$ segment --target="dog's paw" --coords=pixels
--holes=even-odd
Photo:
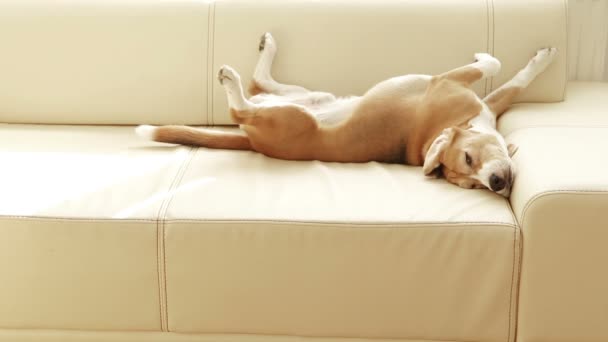
[[[554,59],[558,52],[557,48],[552,47],[548,48],[543,48],[537,51],[534,57],[530,60],[530,65],[544,70]]]
[[[494,57],[487,53],[475,53],[474,56],[474,61],[477,62],[481,61],[494,59]]]
[[[477,53],[473,56],[475,57],[475,62],[479,64],[479,68],[483,73],[485,77],[491,77],[496,75],[500,72],[501,64],[498,59],[487,53]]]
[[[224,65],[219,69],[218,74],[218,79],[220,83],[221,84],[226,86],[230,84],[234,84],[235,82],[240,80],[240,77],[238,73],[232,68],[230,66]]]
[[[260,38],[259,47],[259,52],[266,51],[273,53],[276,52],[276,43],[272,35],[268,32],[265,32]]]

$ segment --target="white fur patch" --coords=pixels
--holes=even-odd
[[[483,77],[491,77],[496,75],[500,72],[501,64],[499,60],[492,56],[486,53],[477,53],[474,55],[476,60],[475,66],[483,73]]]
[[[148,140],[155,140],[156,130],[158,128],[150,125],[141,125],[135,128],[135,130],[136,134],[141,137]]]
[[[226,92],[229,108],[236,110],[241,111],[252,110],[256,106],[245,98],[240,76],[234,69],[224,64],[220,69],[218,73],[218,79],[224,88]]]
[[[525,88],[541,73],[549,66],[555,57],[557,53],[557,48],[546,48],[538,51],[535,56],[531,59],[524,69],[518,72],[514,78],[510,81],[505,84],[509,86]]]

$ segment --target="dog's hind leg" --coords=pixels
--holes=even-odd
[[[524,89],[541,73],[549,66],[557,52],[556,48],[546,48],[538,51],[535,56],[531,59],[525,67],[521,70],[510,80],[484,98],[484,101],[493,113],[498,117],[506,111],[512,103],[515,97]]]
[[[467,87],[477,81],[487,77],[495,76],[500,71],[501,65],[499,61],[494,57],[486,53],[475,53],[475,62],[449,71],[445,73],[441,74],[435,77],[442,78],[446,78],[460,83]]]
[[[307,93],[310,91],[303,87],[295,85],[290,85],[282,84],[274,80],[271,74],[272,66],[277,49],[277,45],[276,42],[270,33],[264,33],[260,39],[259,48],[260,54],[258,62],[255,69],[252,81],[249,88],[249,93],[252,95],[256,95],[262,93],[269,93],[277,95],[283,95],[303,93]]]
[[[226,93],[228,104],[233,121],[239,124],[245,124],[247,119],[254,117],[257,109],[259,109],[259,105],[252,102],[245,98],[240,76],[235,70],[228,66],[224,65],[220,69],[218,73],[218,79],[220,83],[224,88]]]

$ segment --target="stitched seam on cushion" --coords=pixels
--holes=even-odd
[[[467,226],[490,225],[494,225],[505,226],[515,228],[515,224],[513,223],[494,221],[462,221],[458,222],[448,221],[430,221],[408,222],[397,223],[389,222],[357,221],[334,221],[292,220],[252,219],[192,219],[185,218],[183,219],[171,219],[163,221],[170,223],[176,222],[205,223],[257,223],[280,224],[308,225],[355,226],[363,227],[368,226],[399,227],[436,225],[457,226],[465,225]],[[137,223],[148,223],[155,222],[158,220],[152,219],[145,220],[127,219],[86,218],[53,217],[15,216],[8,216],[0,216],[0,220],[15,220],[46,221],[96,222],[114,222]]]
[[[249,225],[254,224],[261,224],[277,226],[299,227],[320,228],[353,229],[364,229],[368,228],[373,229],[457,229],[487,229],[488,226],[498,229],[515,229],[515,225],[502,223],[457,223],[443,224],[439,226],[436,224],[430,223],[403,224],[405,225],[393,224],[360,224],[328,223],[295,222],[263,221],[211,220],[207,221],[195,220],[168,220],[167,223],[172,224],[195,224],[202,223],[218,225],[223,224]]]
[[[192,158],[194,147],[189,147],[188,154],[178,169],[168,190],[168,196],[162,202],[157,215],[156,225],[157,231],[157,267],[159,290],[160,311],[161,325],[161,331],[165,332],[168,331],[168,315],[167,308],[166,285],[166,268],[165,259],[164,232],[164,218],[166,214],[167,205],[173,196],[172,192],[178,186],[184,171]]]
[[[509,302],[508,325],[507,342],[511,342],[511,335],[513,320],[512,321],[513,315],[513,297],[515,289],[517,283],[515,280],[515,274],[517,259],[516,247],[517,245],[517,238],[516,234],[519,233],[517,227],[513,232],[513,251],[512,272],[512,276],[510,289]]]
[[[164,200],[159,207],[156,217],[156,247],[157,269],[158,287],[159,307],[160,323],[161,331],[166,331],[164,315],[164,305],[162,285],[163,273],[164,272],[161,268],[160,256],[162,252],[161,243],[159,236],[160,226],[160,220],[162,209],[164,205]],[[183,166],[183,161],[176,173],[173,177],[172,181],[167,191],[169,193],[171,192],[174,186],[177,176],[179,172]]]
[[[490,42],[489,44],[490,38],[489,39],[490,35],[489,29],[490,23],[489,4],[489,0],[486,0],[486,22],[487,26],[486,35],[487,33],[486,40],[486,50],[489,54],[489,48]],[[486,77],[485,81],[484,90],[484,99],[488,94],[488,80]]]
[[[355,342],[356,341],[396,342],[406,342],[410,341],[421,342],[477,342],[479,341],[459,340],[428,340],[422,339],[368,338],[363,339],[356,337],[336,337],[310,336],[294,334],[271,334],[267,333],[263,334],[245,333],[227,333],[219,331],[217,332],[195,333],[171,333],[166,335],[171,335],[185,337],[191,337],[187,340],[192,341],[190,338],[201,337],[213,341],[213,337],[221,336],[218,340],[226,340],[222,337],[230,337],[230,340],[240,341],[244,337],[282,337],[304,339],[308,339],[312,341],[328,339],[338,342],[343,340]],[[113,330],[95,331],[89,330],[64,328],[60,329],[35,328],[26,328],[12,327],[10,328],[0,328],[0,332],[6,332],[10,333],[14,332],[18,334],[26,334],[32,332],[53,334],[53,335],[64,332],[77,333],[82,333],[85,339],[93,335],[98,336],[102,336],[114,337],[112,335],[126,333],[132,335],[143,335],[158,334],[157,332],[144,330]],[[187,341],[182,338],[175,341]],[[232,339],[241,337],[241,339]],[[137,340],[142,342],[142,339]]]
[[[518,290],[520,276],[521,264],[517,268],[518,272],[517,274],[517,278],[515,278],[515,274],[516,264],[520,264],[521,258],[521,254],[517,254],[518,257],[516,259],[517,234],[519,234],[521,230],[517,219],[508,199],[505,198],[505,200],[509,205],[511,216],[515,224],[514,233],[514,237],[512,279],[511,284],[509,301],[508,328],[507,341],[510,342],[511,340],[511,332],[515,330],[517,325],[517,321],[516,317],[517,310],[513,310],[513,306],[514,302],[513,299],[514,291]]]
[[[523,236],[521,226],[518,225],[518,235],[519,240],[518,259],[518,266],[516,294],[515,295],[514,302],[516,305],[516,309],[513,314],[514,318],[513,337],[514,342],[517,338],[519,306],[520,291],[521,283],[522,268],[523,258]]]
[[[491,55],[495,57],[495,13],[494,0],[490,0],[491,5],[491,9],[492,29],[492,41],[491,39],[492,46]],[[493,85],[493,81],[495,77],[496,76],[494,76],[490,78],[490,86],[489,93],[490,93],[494,90]]]
[[[206,114],[205,112],[206,117],[205,124],[209,126],[210,118],[210,113],[212,109],[212,105],[211,100],[212,102],[211,90],[212,84],[210,75],[211,73],[210,67],[211,53],[211,18],[211,6],[214,4],[210,4],[210,7],[208,8],[207,35],[207,52],[206,75],[206,81],[207,87],[206,91],[207,103]]]
[[[608,195],[608,189],[586,190],[576,190],[560,189],[552,190],[541,192],[535,195],[530,199],[528,201],[524,207],[522,211],[522,218],[521,223],[523,224],[525,222],[525,218],[528,210],[534,202],[541,198],[557,194],[585,195]]]
[[[160,217],[159,215],[160,228],[158,231],[158,240],[161,246],[158,258],[159,264],[159,270],[162,264],[162,271],[163,278],[158,280],[160,285],[162,280],[162,286],[158,287],[160,291],[162,287],[164,302],[164,322],[166,331],[170,331],[168,325],[168,306],[167,291],[166,262],[165,239],[166,215],[172,200],[175,194],[175,190],[179,188],[185,174],[199,147],[190,147],[189,154],[185,161],[181,166],[174,179],[175,182],[170,190],[170,194],[163,203],[164,208]]]
[[[556,128],[565,128],[588,129],[604,129],[608,128],[608,125],[588,126],[580,125],[582,126],[572,125],[536,125],[532,126],[528,126],[519,128],[512,131],[505,135],[505,139],[509,137],[513,134],[522,131],[530,129],[531,130],[535,129]]]
[[[568,82],[569,72],[569,43],[570,45],[569,38],[569,29],[568,10],[569,10],[568,6],[568,2],[567,0],[563,0],[565,16],[565,21],[566,43],[566,51],[565,56],[566,54],[566,61],[564,85],[562,96],[562,101],[565,99],[567,86]]]
[[[208,72],[207,74],[208,90],[207,94],[208,100],[207,121],[207,125],[214,125],[214,84],[215,78],[210,75],[214,72],[214,58],[215,50],[214,52],[215,43],[214,45],[215,33],[215,7],[216,1],[211,1],[208,14],[208,59],[207,68]]]

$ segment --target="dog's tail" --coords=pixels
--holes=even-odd
[[[196,128],[185,126],[175,126],[171,125],[163,126],[157,126],[142,125],[135,128],[136,134],[146,139],[160,142],[220,149],[247,150],[252,150],[250,142],[247,136],[236,133],[224,132],[201,128]]]

